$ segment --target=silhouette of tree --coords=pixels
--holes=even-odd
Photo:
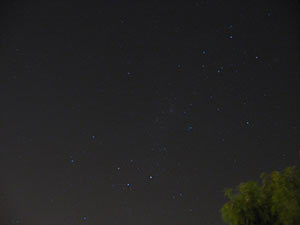
[[[295,167],[287,167],[283,172],[275,171],[268,175],[265,173],[261,173],[261,182],[260,184],[254,181],[250,181],[245,183],[241,183],[235,190],[229,188],[225,192],[225,196],[230,200],[222,207],[221,211],[224,222],[230,225],[300,225],[300,169],[294,166]]]

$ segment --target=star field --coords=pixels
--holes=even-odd
[[[185,2],[137,1],[115,1],[96,2],[40,1],[17,1],[2,3],[0,11],[0,88],[1,92],[0,191],[0,225],[69,225],[73,224],[102,225],[211,225],[222,224],[220,209],[226,200],[223,191],[244,181],[258,179],[261,172],[267,172],[297,163],[300,150],[299,85],[300,80],[299,57],[299,3],[294,0],[285,2],[273,1],[237,1],[205,0]]]

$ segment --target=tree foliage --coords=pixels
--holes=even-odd
[[[235,190],[229,189],[225,191],[225,196],[230,200],[222,207],[221,211],[224,222],[230,225],[300,225],[300,169],[296,167],[287,167],[283,172],[275,171],[270,174],[262,173],[261,176],[261,184],[254,181],[250,181],[245,183],[241,183]]]

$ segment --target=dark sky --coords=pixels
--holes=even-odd
[[[277,1],[227,1],[221,0],[177,1],[65,1],[28,1],[1,2],[0,18],[0,225],[218,225],[222,224],[219,210],[226,200],[223,194],[224,189],[252,179],[257,180],[262,171],[268,172],[298,163],[297,157],[300,150],[300,116],[299,97],[300,93],[299,42],[299,2],[295,0]]]

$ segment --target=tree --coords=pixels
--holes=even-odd
[[[294,166],[295,167],[287,167],[283,172],[275,171],[270,174],[262,173],[261,176],[261,184],[253,181],[242,183],[234,190],[229,188],[225,192],[225,196],[230,200],[222,207],[221,211],[224,222],[230,225],[300,225],[300,169]]]

